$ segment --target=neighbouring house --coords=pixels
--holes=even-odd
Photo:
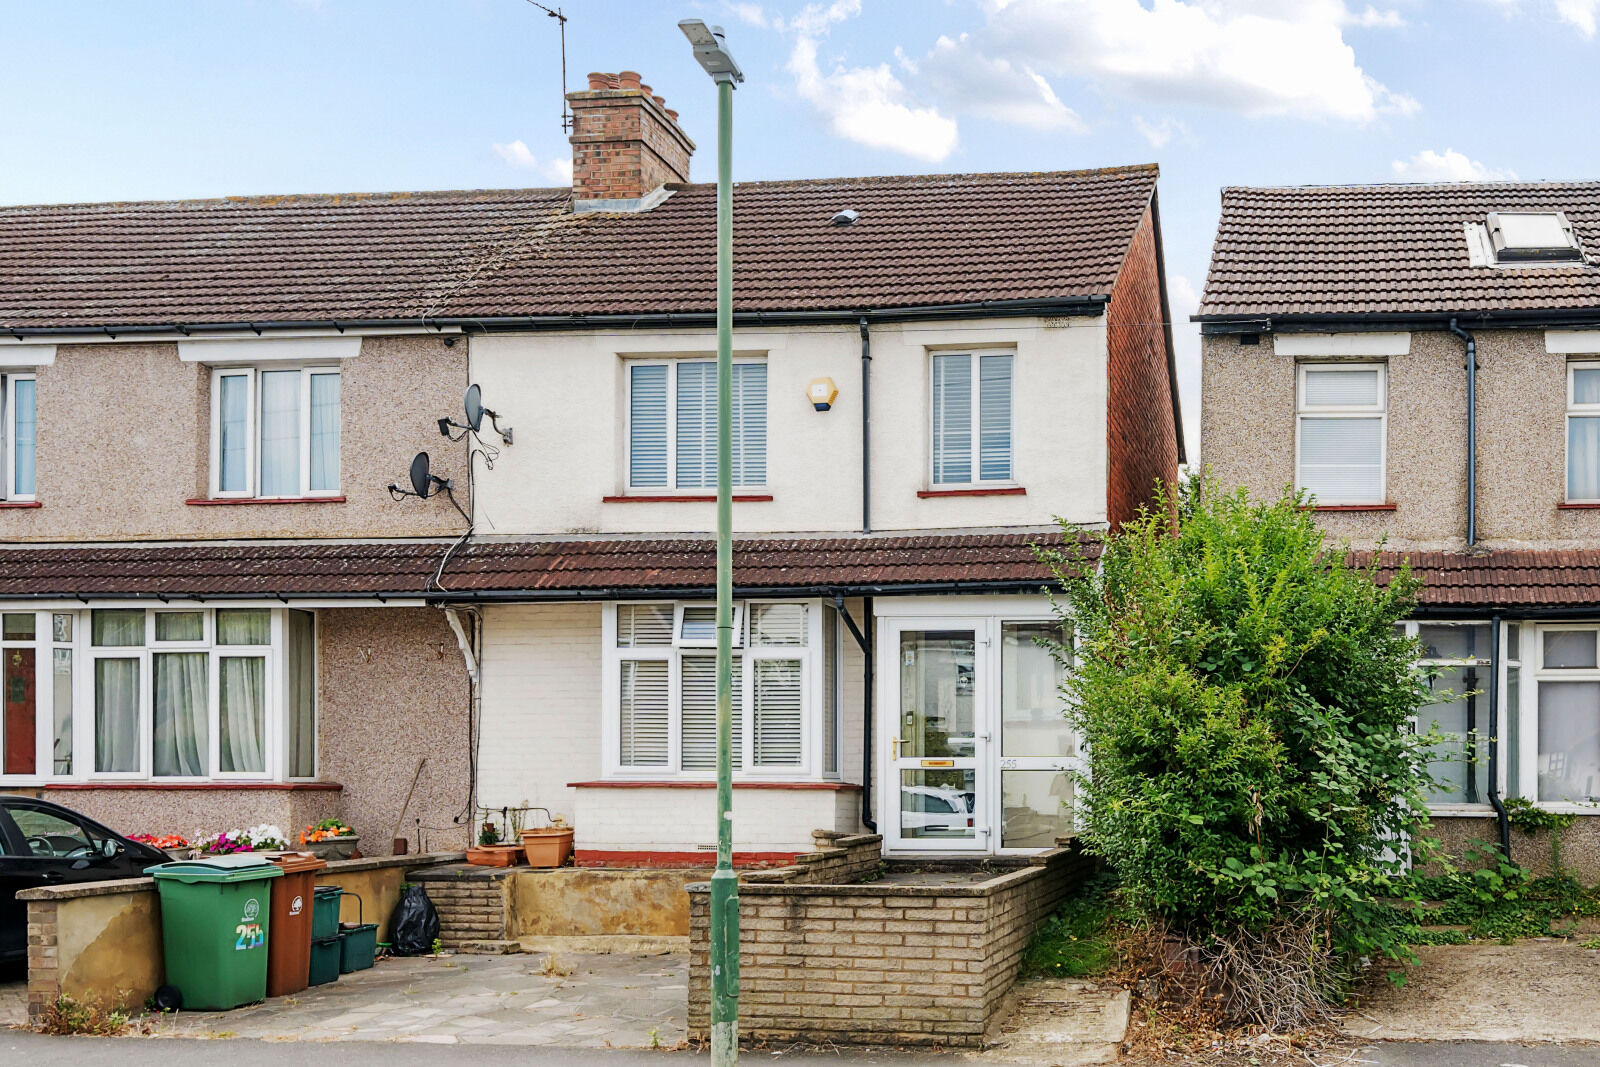
[[[7,499],[1,508],[0,603],[6,653],[3,788],[38,788],[129,829],[342,813],[382,852],[395,831],[434,846],[462,841],[474,807],[541,806],[574,822],[580,864],[701,867],[713,841],[714,187],[688,182],[693,143],[661,100],[629,76],[596,75],[571,97],[575,175],[571,189],[301,197],[0,209],[0,368],[5,368]],[[812,849],[812,830],[879,829],[889,855],[1037,853],[1068,832],[1076,744],[1060,713],[1058,664],[1035,640],[1056,631],[1034,545],[1062,545],[1057,517],[1102,530],[1131,516],[1183,460],[1153,165],[1102,170],[743,183],[735,187],[734,481],[736,648],[735,854],[742,864],[781,863]],[[418,499],[390,489],[421,450],[454,491]],[[463,437],[462,391],[471,382],[493,414]]]
[[[1518,859],[1540,868],[1551,864],[1549,840],[1508,830],[1503,801],[1514,797],[1545,810],[1579,817],[1567,837],[1562,860],[1592,882],[1600,875],[1600,506],[1600,182],[1226,188],[1208,283],[1197,315],[1203,334],[1202,448],[1204,461],[1223,484],[1271,496],[1290,484],[1308,492],[1322,527],[1360,552],[1382,551],[1385,569],[1407,557],[1427,582],[1408,632],[1420,637],[1441,699],[1418,714],[1420,728],[1437,725],[1449,738],[1433,771],[1443,784],[1431,795],[1435,832],[1454,850],[1507,837]]]

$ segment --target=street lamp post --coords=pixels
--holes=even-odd
[[[712,1060],[714,1067],[730,1067],[737,1062],[738,1044],[739,947],[738,882],[732,866],[731,718],[732,581],[731,554],[731,402],[732,230],[731,157],[733,88],[744,76],[727,48],[722,28],[689,18],[678,25],[693,46],[694,56],[718,86],[717,303],[717,558],[716,569],[717,863],[711,882],[710,917],[711,1022]]]

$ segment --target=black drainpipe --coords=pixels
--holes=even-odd
[[[861,809],[861,822],[871,832],[877,833],[877,824],[872,814],[871,793],[873,761],[874,657],[874,644],[873,597],[863,597],[863,606],[865,630],[858,626],[846,608],[843,595],[835,593],[834,605],[862,651],[864,659],[863,734],[864,755]]]
[[[1474,335],[1460,328],[1456,318],[1452,317],[1449,323],[1449,331],[1464,340],[1467,395],[1467,487],[1466,546],[1469,551],[1474,548],[1477,540],[1476,521],[1476,492],[1475,475],[1476,457],[1475,392],[1476,348]]]
[[[1507,860],[1511,860],[1510,831],[1508,815],[1499,788],[1501,737],[1499,718],[1499,699],[1501,668],[1501,616],[1496,612],[1491,619],[1491,678],[1488,690],[1488,736],[1489,740],[1488,779],[1488,796],[1496,815],[1502,851]]]
[[[862,533],[871,533],[870,492],[870,388],[871,349],[868,320],[863,316],[859,321],[861,352],[862,468],[861,472],[862,492]]]

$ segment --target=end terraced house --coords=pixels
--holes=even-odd
[[[713,837],[714,187],[688,182],[692,142],[657,97],[611,76],[576,94],[573,188],[13,207],[0,210],[0,364],[5,396],[0,571],[5,683],[0,788],[52,796],[126,831],[167,832],[343,816],[374,855],[402,835],[417,849],[464,845],[476,806],[542,806],[574,823],[580,865],[704,866]],[[1032,544],[1059,544],[1058,517],[1102,529],[1129,517],[1182,460],[1153,166],[1114,170],[749,183],[735,187],[736,825],[738,862],[771,865],[811,850],[812,830],[879,830],[891,855],[1031,853],[1065,833],[1077,748],[1058,711],[1056,664],[1033,641],[1053,625]],[[475,438],[451,434],[470,383],[494,413]],[[449,492],[405,496],[413,456],[424,450]]]
[[[1223,483],[1274,496],[1289,484],[1307,492],[1327,533],[1362,550],[1385,549],[1388,564],[1408,557],[1427,582],[1409,631],[1420,637],[1446,699],[1418,714],[1453,737],[1434,773],[1447,783],[1431,797],[1437,833],[1454,848],[1506,836],[1521,862],[1548,867],[1549,842],[1506,830],[1504,800],[1518,797],[1549,811],[1580,815],[1563,859],[1589,882],[1600,874],[1600,480],[1600,182],[1226,189],[1207,287],[1197,317],[1203,332],[1203,460]]]

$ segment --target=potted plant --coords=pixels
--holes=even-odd
[[[329,818],[306,827],[300,836],[300,844],[318,858],[325,860],[350,859],[356,854],[359,838],[352,828],[338,819]]]
[[[472,864],[496,867],[509,867],[516,863],[521,851],[520,844],[501,844],[501,830],[487,812],[480,828],[477,846],[469,848],[466,853],[468,862]]]
[[[149,834],[134,834],[129,839],[165,851],[171,860],[183,860],[191,858],[196,849],[183,836],[175,834],[167,834],[158,836]]]
[[[551,816],[548,810],[543,808],[525,808],[544,812],[549,824],[541,828],[521,829],[519,834],[528,865],[535,868],[551,868],[563,866],[571,855],[574,831],[561,815]]]

